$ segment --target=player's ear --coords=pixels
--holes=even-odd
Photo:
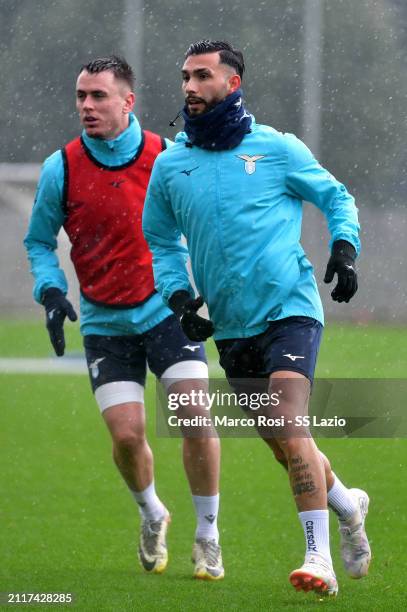
[[[132,112],[135,104],[136,95],[132,92],[128,92],[125,97],[125,99],[123,109],[123,113],[128,113]]]
[[[235,74],[229,78],[229,93],[232,93],[239,89],[241,85],[241,77],[237,74]]]

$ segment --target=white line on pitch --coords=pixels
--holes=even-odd
[[[14,374],[18,373],[25,374],[65,374],[69,375],[76,374],[81,374],[88,375],[86,360],[82,357],[72,357],[66,356],[61,358],[0,358],[0,373]],[[216,360],[209,360],[209,366],[211,374],[220,374],[222,371]]]

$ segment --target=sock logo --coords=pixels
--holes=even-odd
[[[306,528],[307,550],[317,552],[316,541],[315,543],[314,532],[314,522],[311,520],[305,522]]]
[[[212,514],[208,514],[210,515],[205,515],[205,519],[210,523],[213,524],[214,520],[216,519],[216,515]]]

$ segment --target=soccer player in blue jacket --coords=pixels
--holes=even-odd
[[[56,355],[64,355],[64,319],[76,320],[76,314],[66,295],[69,288],[56,254],[58,232],[64,227],[72,243],[71,256],[81,288],[81,326],[92,389],[104,420],[112,437],[114,461],[139,507],[142,521],[139,545],[139,558],[145,570],[151,573],[163,573],[167,564],[166,533],[170,514],[155,490],[153,456],[145,431],[144,389],[147,365],[170,393],[206,389],[207,367],[203,345],[187,338],[173,312],[166,306],[154,288],[151,255],[141,230],[141,219],[147,185],[155,157],[165,147],[165,141],[156,134],[142,130],[133,110],[135,100],[133,71],[123,58],[111,56],[93,60],[81,68],[76,85],[76,105],[83,128],[83,134],[49,157],[43,165],[29,227],[25,242],[34,278],[34,299],[45,307],[47,327]],[[183,457],[197,515],[197,527],[194,548],[201,562],[194,572],[197,577],[215,580],[224,577],[217,529],[220,446],[217,437],[184,438]]]
[[[306,146],[292,134],[283,134],[268,126],[258,124],[243,106],[240,86],[244,68],[243,54],[224,42],[202,41],[189,46],[182,71],[185,104],[182,114],[185,124],[184,131],[177,135],[175,145],[157,157],[148,189],[143,216],[143,230],[153,254],[153,267],[156,285],[164,300],[180,318],[182,326],[191,340],[205,340],[213,334],[226,375],[231,382],[248,378],[268,380],[269,390],[282,389],[281,415],[303,414],[307,407],[323,325],[323,311],[312,266],[300,244],[303,200],[313,202],[325,215],[331,237],[331,255],[324,280],[329,284],[337,273],[337,284],[332,292],[333,300],[348,302],[358,289],[354,263],[359,250],[357,210],[347,189],[320,165]],[[277,437],[262,435],[278,459],[287,469],[293,494],[305,535],[306,549],[304,564],[289,575],[295,589],[337,595],[338,587],[330,554],[328,505],[338,514],[341,537],[341,553],[345,568],[353,578],[367,575],[371,554],[364,527],[369,499],[364,491],[347,488],[332,471],[328,460],[319,450],[311,437],[292,436],[286,427]],[[199,297],[195,298],[185,265],[186,250],[179,241],[181,234],[185,235]],[[207,304],[210,321],[196,314],[204,300]]]

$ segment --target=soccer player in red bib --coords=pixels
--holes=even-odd
[[[207,365],[202,343],[190,340],[183,331],[176,316],[165,305],[154,287],[151,254],[142,233],[141,222],[145,196],[153,164],[157,155],[171,143],[151,132],[143,130],[133,112],[135,100],[133,71],[125,60],[116,56],[95,59],[81,68],[76,85],[76,104],[83,130],[81,135],[47,158],[43,166],[25,244],[34,278],[34,299],[45,307],[47,328],[56,355],[63,356],[65,348],[63,325],[66,317],[73,321],[78,317],[67,297],[68,285],[56,253],[58,232],[64,227],[72,246],[71,257],[80,285],[80,305],[81,327],[92,388],[102,415],[112,437],[114,461],[139,507],[142,520],[138,554],[141,564],[147,572],[161,573],[167,566],[166,533],[170,514],[157,494],[154,481],[153,456],[145,435],[144,390],[147,366],[171,393],[206,389]],[[220,579],[224,576],[217,524],[219,501],[219,441],[215,435],[184,438],[183,458],[197,516],[197,526],[194,545],[195,577],[212,580]]]

